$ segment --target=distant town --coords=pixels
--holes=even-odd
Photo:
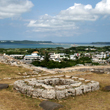
[[[50,48],[43,48],[37,49],[39,48],[33,49],[0,49],[0,52],[3,53],[5,54],[3,55],[8,55],[16,59],[22,60],[21,61],[29,64],[30,63],[36,66],[40,66],[50,68],[62,68],[74,66],[83,66],[102,65],[108,65],[110,61],[110,46],[103,47],[85,46],[77,46],[79,47],[74,47],[66,48],[66,49],[62,47]]]

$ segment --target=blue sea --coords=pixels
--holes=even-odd
[[[108,45],[109,44],[103,45],[94,44],[88,43],[50,43],[46,44],[48,43],[36,44],[17,44],[3,43],[5,44],[0,44],[0,48],[6,48],[4,49],[13,48],[53,48],[60,47],[67,48],[71,47],[84,46],[92,46],[99,47],[110,46],[110,44]]]

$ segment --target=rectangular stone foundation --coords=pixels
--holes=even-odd
[[[15,81],[14,85],[14,89],[16,89],[16,90],[21,92],[21,93],[29,95],[27,96],[32,96],[33,98],[37,98],[41,97],[39,98],[52,99],[60,99],[70,96],[75,96],[87,93],[88,92],[90,92],[95,91],[99,89],[99,82],[94,81],[86,80],[83,78],[73,77],[71,76],[67,78],[68,77],[63,78],[65,77],[60,78],[62,77],[53,78],[55,77],[53,76],[49,78],[46,78],[44,77],[40,80],[38,80],[34,78],[32,79],[27,79]]]

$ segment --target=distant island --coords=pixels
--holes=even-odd
[[[6,44],[4,43],[15,44],[33,44],[46,43],[54,43],[51,41],[36,41],[24,40],[20,41],[16,40],[0,40],[0,44]]]
[[[110,42],[93,42],[90,44],[110,44]]]

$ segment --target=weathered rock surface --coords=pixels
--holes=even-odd
[[[110,84],[109,86],[105,86],[103,89],[103,91],[107,91],[110,92]]]
[[[0,84],[0,89],[5,89],[9,87],[9,85],[7,84]]]
[[[44,101],[39,104],[40,106],[40,107],[44,108],[42,109],[44,110],[53,110],[63,107],[63,106],[57,103],[48,101]]]

